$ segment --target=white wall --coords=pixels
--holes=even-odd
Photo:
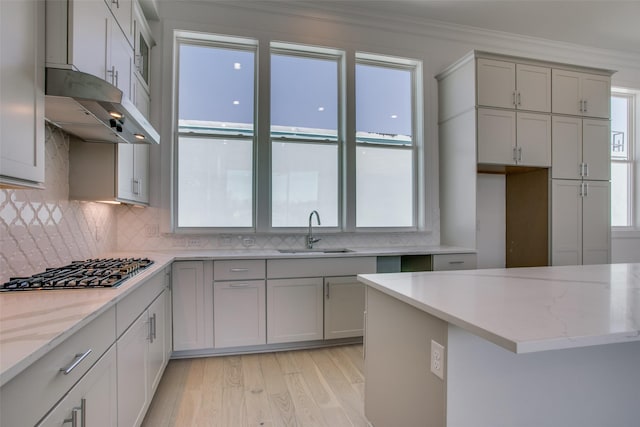
[[[506,194],[506,181],[504,175],[486,174],[478,174],[477,183],[477,262],[478,268],[504,268],[506,264]]]
[[[340,12],[338,1],[314,11],[311,3],[297,5],[258,1],[225,3],[207,2],[158,2],[160,21],[151,23],[158,46],[152,53],[152,121],[159,126],[163,142],[160,148],[152,150],[151,203],[153,208],[140,211],[127,210],[123,215],[128,220],[135,220],[136,227],[119,227],[118,247],[127,250],[132,243],[138,248],[153,247],[183,247],[189,243],[183,236],[171,234],[170,227],[172,128],[173,30],[177,29],[256,38],[262,46],[273,40],[333,47],[343,49],[349,54],[358,51],[408,57],[423,61],[424,115],[424,150],[426,185],[424,195],[428,203],[429,231],[409,240],[414,243],[439,244],[437,98],[436,74],[473,49],[616,70],[613,80],[614,85],[640,89],[640,58],[630,53],[598,49],[502,33],[407,19],[400,20],[369,14],[364,6],[359,14]],[[407,239],[394,234],[375,237],[358,235],[349,236],[348,244],[403,244]],[[299,244],[290,236],[280,236],[276,239],[257,236],[266,246],[283,244]],[[216,247],[227,240],[212,236],[200,236],[207,246]],[[232,236],[231,242],[243,241],[241,236]],[[485,196],[483,187],[479,199]]]

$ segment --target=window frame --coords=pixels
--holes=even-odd
[[[354,60],[354,73],[358,64],[410,71],[411,75],[411,115],[412,143],[409,148],[405,145],[361,142],[357,141],[355,125],[355,112],[354,116],[354,149],[357,153],[358,147],[385,148],[412,151],[412,222],[412,226],[370,227],[358,227],[356,214],[357,208],[357,183],[354,182],[354,202],[353,229],[359,232],[409,232],[422,231],[419,214],[424,211],[426,201],[419,196],[423,191],[423,182],[426,159],[421,162],[419,156],[423,151],[423,141],[422,122],[419,117],[418,111],[423,104],[421,95],[422,91],[421,81],[422,75],[422,63],[418,60],[360,52],[356,52]],[[354,164],[353,168],[355,176],[357,158],[354,152],[353,160]],[[354,98],[354,112],[356,107]]]
[[[272,147],[274,142],[325,145],[337,146],[337,225],[334,227],[314,225],[314,228],[322,233],[338,233],[344,231],[343,213],[345,208],[344,199],[345,192],[344,187],[345,174],[344,165],[344,147],[346,142],[344,136],[345,119],[344,114],[344,70],[346,59],[346,51],[339,49],[275,41],[272,41],[269,45],[268,55],[269,59],[269,90],[271,79],[271,58],[272,54],[324,60],[335,60],[337,64],[337,131],[335,140],[316,138],[307,138],[296,136],[286,137],[282,136],[274,137],[271,130],[271,90],[268,101],[269,108],[268,135],[268,173],[269,177],[268,192],[268,217],[267,232],[275,234],[298,233],[308,231],[308,227],[298,226],[273,226],[273,196],[272,192],[273,186],[272,177],[273,165],[272,158],[273,152]],[[319,213],[322,220],[322,212]]]
[[[629,167],[627,196],[628,200],[627,207],[630,224],[626,226],[612,226],[612,237],[627,237],[630,233],[640,238],[640,177],[638,164],[640,160],[640,136],[638,133],[638,125],[640,122],[640,91],[621,88],[611,88],[611,97],[627,98],[628,102],[627,114],[629,136],[628,141],[629,159],[617,159],[611,158],[611,164],[627,164]],[[611,192],[613,198],[613,188]]]
[[[173,232],[189,234],[200,233],[240,233],[255,232],[257,224],[257,205],[256,196],[258,191],[257,184],[257,151],[258,129],[257,102],[258,92],[258,61],[259,49],[258,40],[254,39],[211,34],[195,33],[184,31],[176,31],[174,39],[174,85],[173,89],[174,133],[172,152],[172,193],[171,220]],[[252,140],[252,216],[252,225],[244,227],[193,227],[179,226],[179,148],[181,136],[196,138],[207,138],[225,140]],[[253,99],[253,130],[251,135],[241,134],[232,134],[221,132],[180,132],[179,116],[180,47],[183,45],[211,47],[253,52],[254,56],[253,78],[254,82]]]

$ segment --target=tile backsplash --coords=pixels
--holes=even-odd
[[[292,234],[208,234],[183,234],[161,233],[161,221],[169,215],[163,215],[163,210],[151,207],[143,209],[129,206],[118,206],[117,211],[117,222],[118,226],[117,241],[117,247],[121,250],[168,250],[229,249],[233,250],[244,249],[281,249],[304,248],[306,233]],[[435,231],[430,233],[349,233],[323,234],[319,231],[318,235],[322,240],[316,245],[320,247],[345,247],[349,248],[366,247],[412,246],[435,245],[439,244],[439,234]]]
[[[56,128],[47,125],[45,148],[45,176],[46,190],[0,189],[0,284],[12,277],[27,276],[43,270],[48,267],[62,266],[72,261],[94,257],[116,249],[116,206],[99,203],[71,201],[69,197],[68,172],[69,168],[69,136]]]

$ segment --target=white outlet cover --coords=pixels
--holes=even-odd
[[[433,340],[431,340],[430,362],[431,372],[433,373],[441,379],[444,379],[444,370],[445,356],[444,352],[445,350],[444,346]]]

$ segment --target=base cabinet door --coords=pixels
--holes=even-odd
[[[145,311],[117,341],[117,362],[118,368],[117,372],[118,382],[117,392],[118,410],[118,426],[139,426],[143,420],[149,400],[148,386],[149,347],[148,342],[150,330],[147,312]]]
[[[327,339],[358,337],[363,335],[363,325],[365,298],[365,288],[363,284],[358,281],[356,276],[348,276],[346,277],[333,277],[324,279],[324,338]]]
[[[107,427],[117,427],[117,412],[116,381],[117,377],[116,364],[116,346],[113,345],[38,425],[38,427],[86,426]]]
[[[610,263],[610,242],[611,238],[610,233],[610,183],[607,181],[585,181],[583,201],[583,255],[582,264],[605,264]]]
[[[552,265],[578,265],[582,264],[582,212],[581,181],[573,180],[552,180],[552,229],[551,233],[552,237]]]
[[[279,343],[301,341],[319,340],[323,339],[323,277],[287,279],[271,279],[267,281],[267,343]]]
[[[167,362],[168,355],[165,349],[166,331],[166,317],[167,291],[163,291],[150,306],[148,310],[148,320],[150,328],[149,345],[149,371],[148,378],[149,382],[148,387],[151,398],[160,380],[165,366]]]
[[[173,263],[172,272],[173,346],[174,351],[201,349],[213,347],[213,324],[212,277],[213,271],[212,262],[194,261],[181,261]]]
[[[218,282],[214,283],[214,340],[215,348],[234,347],[238,346],[266,344],[266,293],[264,280],[250,280],[246,281]]]

